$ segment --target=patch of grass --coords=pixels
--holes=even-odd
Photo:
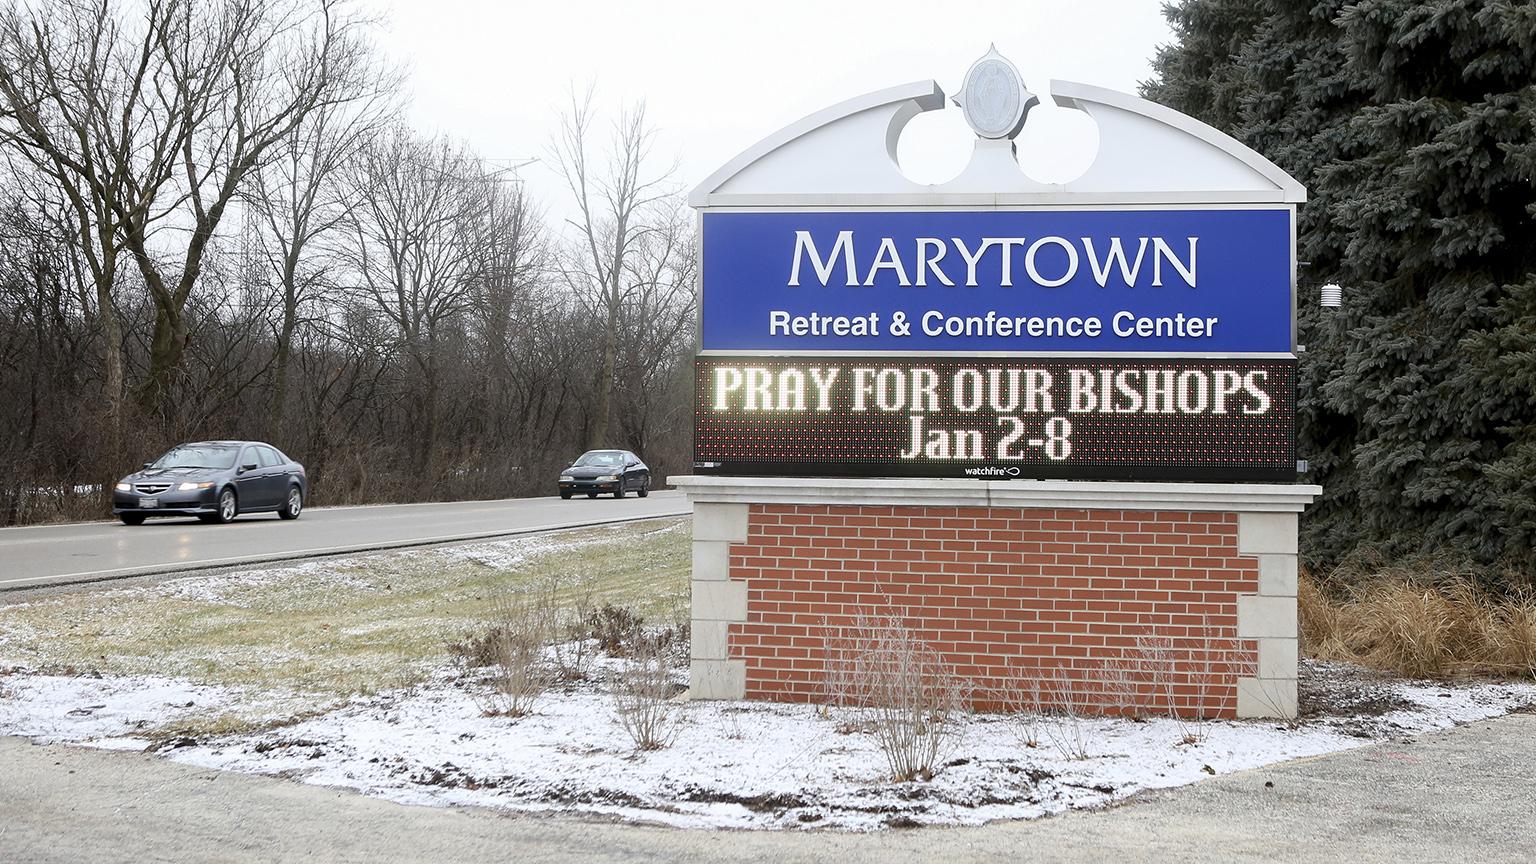
[[[29,603],[0,607],[0,662],[31,668],[73,668],[82,674],[175,676],[199,682],[291,694],[312,705],[414,684],[443,667],[445,645],[482,626],[493,614],[494,602],[508,592],[551,584],[666,621],[686,609],[691,540],[686,520],[676,519],[579,530],[466,547],[392,552],[167,581],[149,586],[58,595]]]
[[[260,713],[239,707],[229,710],[190,715],[158,725],[142,734],[155,743],[175,741],[184,738],[200,739],[233,735],[251,735],[295,725],[328,712],[329,708],[293,702],[277,714]],[[269,710],[274,706],[266,706]]]
[[[1494,593],[1459,575],[1439,582],[1393,574],[1349,587],[1330,587],[1303,573],[1298,586],[1299,620],[1304,652],[1320,660],[1344,660],[1411,677],[1442,678],[1472,675],[1536,677],[1536,597],[1526,592]]]

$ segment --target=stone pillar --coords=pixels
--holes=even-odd
[[[747,585],[730,579],[730,548],[732,543],[745,543],[747,539],[749,504],[696,502],[694,506],[691,594],[691,634],[690,699],[740,699],[745,697],[745,660],[729,658],[728,645],[730,624],[747,621]]]
[[[1298,515],[1293,512],[1248,512],[1239,515],[1238,547],[1241,555],[1257,557],[1259,574],[1258,593],[1238,597],[1238,636],[1258,640],[1258,661],[1254,676],[1238,680],[1238,716],[1294,718],[1298,710],[1297,688],[1299,648],[1297,596],[1298,570]]]

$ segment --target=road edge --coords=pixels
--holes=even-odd
[[[326,558],[352,554],[429,546],[446,545],[489,539],[689,516],[693,511],[689,508],[674,512],[598,519],[523,527],[514,529],[409,539],[290,551],[256,556],[243,556],[177,564],[127,568],[61,577],[38,577],[0,584],[0,595],[16,592],[92,584],[147,576],[190,575],[200,572],[225,570],[235,566],[263,564]]]

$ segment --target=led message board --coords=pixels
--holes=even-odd
[[[1241,208],[834,211],[706,211],[702,217],[702,348],[706,353],[840,351],[1232,354],[1243,353],[1289,354],[1293,349],[1292,212],[1288,207]]]
[[[696,363],[695,471],[714,474],[838,476],[927,476],[990,479],[1029,478],[1262,481],[1295,480],[1295,360],[1285,359],[1065,358],[861,357],[827,355],[777,358],[700,356]]]

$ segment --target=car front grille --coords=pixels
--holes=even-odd
[[[146,494],[158,494],[168,491],[171,487],[171,483],[140,483],[135,485],[136,491]]]

